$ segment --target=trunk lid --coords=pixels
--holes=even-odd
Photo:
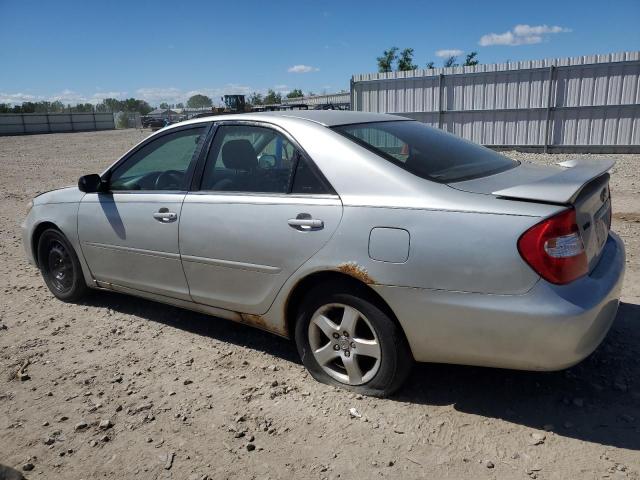
[[[544,166],[524,163],[517,167],[498,174],[466,181],[448,184],[453,188],[468,192],[485,194],[511,200],[567,205],[575,208],[577,221],[589,263],[589,272],[593,269],[597,263],[607,238],[611,222],[611,204],[609,188],[609,171],[616,162],[612,160],[572,160],[553,166]]]

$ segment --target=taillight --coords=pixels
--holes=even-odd
[[[518,240],[518,250],[525,261],[544,279],[555,284],[566,284],[588,273],[588,262],[581,236],[576,221],[575,209],[571,208],[545,220],[535,225],[525,232]]]

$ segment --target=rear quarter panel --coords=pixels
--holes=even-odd
[[[352,207],[345,206],[341,225],[331,241],[306,264],[305,268],[317,269],[323,266],[330,266],[349,274],[354,270],[345,266],[357,266],[356,271],[366,271],[366,283],[434,289],[497,294],[521,294],[531,289],[540,277],[521,259],[517,247],[517,239],[528,228],[540,220],[536,217],[419,209]],[[397,263],[373,260],[369,255],[369,240],[371,230],[377,227],[389,227],[409,231],[410,239],[409,255],[405,262]]]

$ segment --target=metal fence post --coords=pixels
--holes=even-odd
[[[550,132],[551,118],[552,112],[555,106],[555,98],[553,95],[555,76],[555,72],[556,68],[553,64],[549,67],[548,88],[548,94],[546,110],[545,132],[544,137],[544,152],[547,153],[552,139],[549,138]],[[552,98],[554,99],[553,104],[552,103]]]
[[[443,124],[443,119],[444,113],[443,104],[444,84],[445,76],[442,72],[439,76],[438,87],[439,92],[438,111],[438,128],[442,130]]]
[[[355,110],[355,94],[354,83],[353,75],[350,80],[350,108],[351,110]]]

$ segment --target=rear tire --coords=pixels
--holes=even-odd
[[[48,288],[58,299],[67,302],[74,302],[82,298],[88,290],[78,258],[72,246],[61,232],[55,229],[47,229],[41,235],[38,242],[38,263],[41,273]]]
[[[318,286],[308,293],[299,308],[295,328],[295,339],[303,364],[317,381],[336,386],[368,396],[387,397],[399,389],[408,376],[413,362],[412,354],[402,331],[395,321],[378,306],[378,302],[365,288],[353,290],[346,287],[324,285]]]

